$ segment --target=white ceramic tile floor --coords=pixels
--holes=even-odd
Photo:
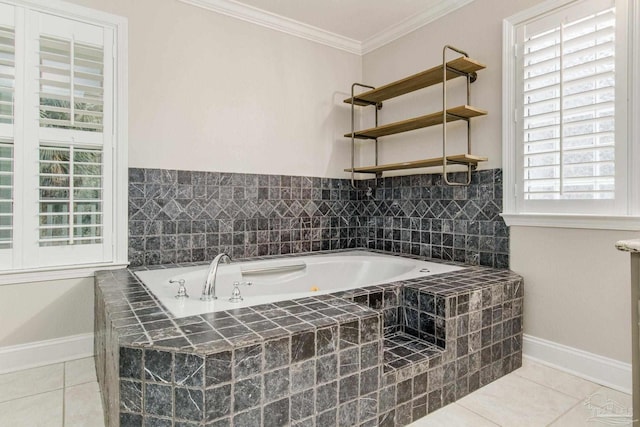
[[[0,375],[0,427],[104,427],[102,407],[93,358],[86,358]]]
[[[522,368],[443,408],[413,423],[409,427],[495,427],[530,426],[577,427],[608,425],[601,421],[592,419],[594,406],[603,405],[606,401],[618,403],[623,410],[631,407],[631,397],[627,395],[542,365],[525,361]],[[104,427],[100,394],[96,380],[93,359],[88,358],[0,375],[0,427]]]

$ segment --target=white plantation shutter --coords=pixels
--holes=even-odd
[[[507,225],[599,229],[638,229],[640,222],[639,164],[640,160],[639,132],[640,88],[637,77],[640,72],[640,33],[637,29],[639,10],[636,0],[546,0],[503,20],[503,150],[504,182],[503,217]]]
[[[34,120],[38,123],[36,135],[38,140],[37,202],[38,220],[36,238],[39,245],[38,260],[39,265],[58,264],[71,257],[78,263],[104,258],[109,253],[111,238],[104,228],[112,222],[111,205],[111,182],[104,172],[112,169],[111,138],[113,84],[111,74],[104,71],[112,69],[112,35],[104,28],[59,17],[42,14],[37,17],[38,24],[33,31],[33,38],[38,41],[32,45],[32,61],[36,65],[37,77],[34,88],[37,94]]]
[[[82,274],[96,266],[123,265],[126,261],[126,72],[116,77],[116,72],[127,70],[121,63],[126,56],[126,19],[61,1],[54,4],[44,0],[17,3],[12,0],[0,0],[0,284],[20,280],[38,270],[73,270]],[[116,92],[116,83],[122,84]]]
[[[0,250],[5,249],[11,249],[13,240],[13,144],[4,143],[0,142]]]
[[[41,36],[39,41],[40,97],[40,126],[67,129],[103,132],[103,112],[104,54],[102,46],[93,46],[64,39],[45,36]]]
[[[102,198],[103,192],[102,151],[93,149],[80,149],[73,146],[67,147],[40,146],[40,169],[39,204],[40,208],[39,241],[42,246],[54,246],[64,244],[94,244],[103,242],[103,227]]]
[[[523,95],[522,117],[523,123],[523,196],[527,200],[615,199],[615,169],[616,171],[615,136],[615,97],[616,93],[615,64],[615,9],[613,1],[592,1],[573,10],[560,21],[554,16],[534,22],[524,27],[522,91]]]
[[[16,83],[15,48],[15,36],[14,7],[0,3],[0,259],[0,269],[12,263],[11,250],[13,246],[14,234],[14,110],[15,87]]]
[[[6,127],[13,124],[13,113],[14,107],[13,102],[14,98],[15,76],[15,35],[13,27],[9,25],[3,25],[0,20],[0,126]],[[0,10],[1,13],[5,10]]]

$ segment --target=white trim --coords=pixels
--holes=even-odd
[[[640,81],[637,77],[637,73],[640,72],[640,28],[637,24],[640,20],[640,4],[636,1],[631,1],[628,6],[628,29],[629,33],[628,50],[628,68],[627,72],[628,80],[627,87],[629,91],[628,103],[629,119],[627,122],[628,128],[627,136],[631,142],[628,147],[628,163],[627,170],[630,185],[627,188],[629,199],[637,203],[631,205],[631,215],[640,215],[640,185],[636,185],[640,180],[640,168],[637,167],[640,162],[640,121],[636,118],[640,117]]]
[[[82,358],[94,356],[94,333],[87,333],[60,338],[29,343],[12,346],[0,347],[0,374],[78,359]]]
[[[515,97],[515,80],[516,54],[514,46],[515,44],[515,34],[516,16],[503,20],[503,41],[502,64],[502,154],[503,180],[503,208],[505,212],[516,212],[516,181],[514,171],[516,170],[516,147],[515,140],[516,132]]]
[[[632,368],[630,364],[568,346],[525,334],[523,338],[523,357],[602,385],[625,393],[630,394],[632,389]]]
[[[113,32],[113,43],[106,39],[105,53],[113,49],[113,73],[118,80],[114,86],[112,109],[117,114],[113,118],[113,126],[105,126],[103,138],[112,140],[111,146],[105,144],[105,159],[111,158],[111,165],[109,173],[111,180],[104,183],[104,191],[112,193],[113,199],[111,203],[104,203],[112,207],[109,215],[105,215],[105,228],[111,235],[105,236],[102,255],[95,262],[82,264],[82,260],[75,259],[76,265],[24,269],[27,264],[22,259],[14,260],[15,271],[3,269],[0,273],[0,285],[56,279],[91,277],[97,269],[125,268],[128,262],[128,196],[128,74],[128,20],[124,17],[96,10],[59,0],[0,0],[0,3],[16,5],[18,11],[31,10],[104,27],[106,31]],[[24,258],[33,257],[33,254],[27,254],[20,248],[24,241],[36,241],[37,237],[18,236],[15,230],[23,230],[20,223],[28,207],[16,206],[15,211],[22,214],[14,215],[14,244],[13,253],[22,253]],[[38,188],[24,181],[25,168],[22,173],[14,174],[15,188]],[[15,147],[23,147],[19,140],[24,137],[19,132],[15,132]],[[23,76],[18,67],[25,62],[16,57],[16,76]],[[24,157],[20,151],[16,149],[14,161],[16,165]],[[19,121],[23,119],[24,114],[17,114],[15,126],[20,129],[24,128]],[[17,103],[24,101],[22,97],[16,96],[16,111],[26,109]],[[23,89],[23,85],[16,82],[16,91]],[[35,67],[26,67],[34,73]],[[109,103],[105,103],[105,107],[109,109]],[[15,52],[23,52],[20,48]]]
[[[516,89],[515,85],[516,65],[516,27],[525,22],[553,10],[560,9],[580,0],[547,0],[503,20],[503,31],[502,74],[503,78],[502,93],[502,161],[504,186],[503,197],[504,212],[502,216],[508,225],[571,228],[622,230],[640,231],[640,186],[635,185],[640,178],[640,171],[636,166],[640,160],[640,124],[636,119],[640,105],[640,84],[633,78],[640,68],[640,31],[634,23],[640,18],[640,8],[631,0],[625,0],[628,8],[628,55],[627,73],[628,105],[627,126],[622,133],[627,132],[627,168],[626,187],[627,207],[616,216],[606,215],[570,214],[543,214],[519,211],[522,204],[518,197],[522,197],[522,181],[518,175],[517,138],[518,127],[516,109]],[[616,109],[625,110],[617,104]]]
[[[543,227],[566,228],[591,229],[617,230],[634,231],[640,231],[640,217],[636,216],[602,216],[598,215],[558,214],[526,213],[508,213],[506,212],[501,214],[507,226],[522,226]]]
[[[529,20],[546,13],[553,9],[558,9],[579,0],[547,0],[508,17],[503,21],[510,23],[513,27],[525,21]]]
[[[383,30],[375,35],[363,41],[362,40],[361,54],[366,54],[394,41],[468,4],[475,0],[449,0],[447,1],[439,1],[434,5],[423,11]]]
[[[14,271],[0,275],[0,286],[7,285],[11,285],[21,283],[29,283],[56,280],[79,278],[93,277],[96,271],[126,268],[128,263],[120,263],[118,264],[93,264],[88,266],[48,268],[33,270]]]
[[[352,53],[360,55],[362,50],[361,43],[356,40],[297,21],[289,18],[231,0],[177,0],[183,3],[189,4],[245,21],[268,28],[325,45]]]
[[[117,23],[114,37],[116,54],[114,60],[115,73],[114,90],[116,112],[113,132],[117,143],[112,145],[114,150],[113,155],[113,161],[115,165],[113,172],[113,193],[114,197],[113,220],[113,229],[117,234],[113,240],[113,263],[122,266],[128,264],[128,168],[128,45],[128,25],[126,19]]]
[[[33,9],[53,14],[57,16],[64,15],[64,17],[82,20],[90,19],[96,23],[113,26],[115,24],[120,28],[123,24],[126,28],[127,22],[127,18],[120,16],[82,6],[62,0],[1,0],[4,2],[12,4],[24,6]]]
[[[375,35],[363,41],[350,38],[308,24],[232,0],[177,0],[183,3],[206,9],[238,19],[328,46],[354,54],[363,55],[381,47],[414,31],[472,2],[474,0],[438,0],[426,10],[389,27],[384,29]]]

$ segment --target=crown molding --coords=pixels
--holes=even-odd
[[[433,5],[426,11],[419,13],[383,30],[374,36],[364,41],[360,41],[350,38],[273,13],[232,0],[177,0],[177,1],[206,9],[258,25],[358,55],[362,55],[372,51],[420,28],[473,1],[474,0],[434,0]]]
[[[301,38],[305,39],[358,55],[362,55],[362,46],[360,41],[356,40],[297,21],[280,15],[275,14],[232,0],[177,0],[181,2],[202,8],[275,30]]]
[[[446,1],[440,0],[435,2],[429,9],[408,18],[383,30],[372,37],[363,41],[361,49],[363,55],[394,41],[468,4],[475,0],[448,0]]]

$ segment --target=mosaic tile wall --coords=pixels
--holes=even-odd
[[[223,250],[233,258],[306,252],[333,249],[353,248],[359,246],[357,238],[362,227],[357,216],[357,197],[348,180],[291,176],[203,172],[129,168],[129,259],[132,266],[210,260]]]
[[[236,258],[362,247],[508,269],[508,229],[499,215],[502,209],[502,174],[500,169],[473,172],[471,185],[458,187],[442,185],[442,175],[414,175],[357,182],[359,186],[374,188],[370,197],[365,191],[352,189],[349,180],[311,177],[204,172],[129,168],[129,258],[132,266],[208,260],[223,251]]]
[[[424,256],[498,268],[509,268],[509,230],[499,214],[502,210],[502,169],[494,169],[473,172],[471,184],[467,186],[445,186],[441,174],[401,176],[365,181],[359,185],[374,187],[373,195],[368,197],[364,191],[357,193],[361,203],[359,207],[361,215],[366,218],[364,234],[366,238],[365,247],[400,253]],[[450,178],[459,183],[466,178],[466,174],[451,174]]]

